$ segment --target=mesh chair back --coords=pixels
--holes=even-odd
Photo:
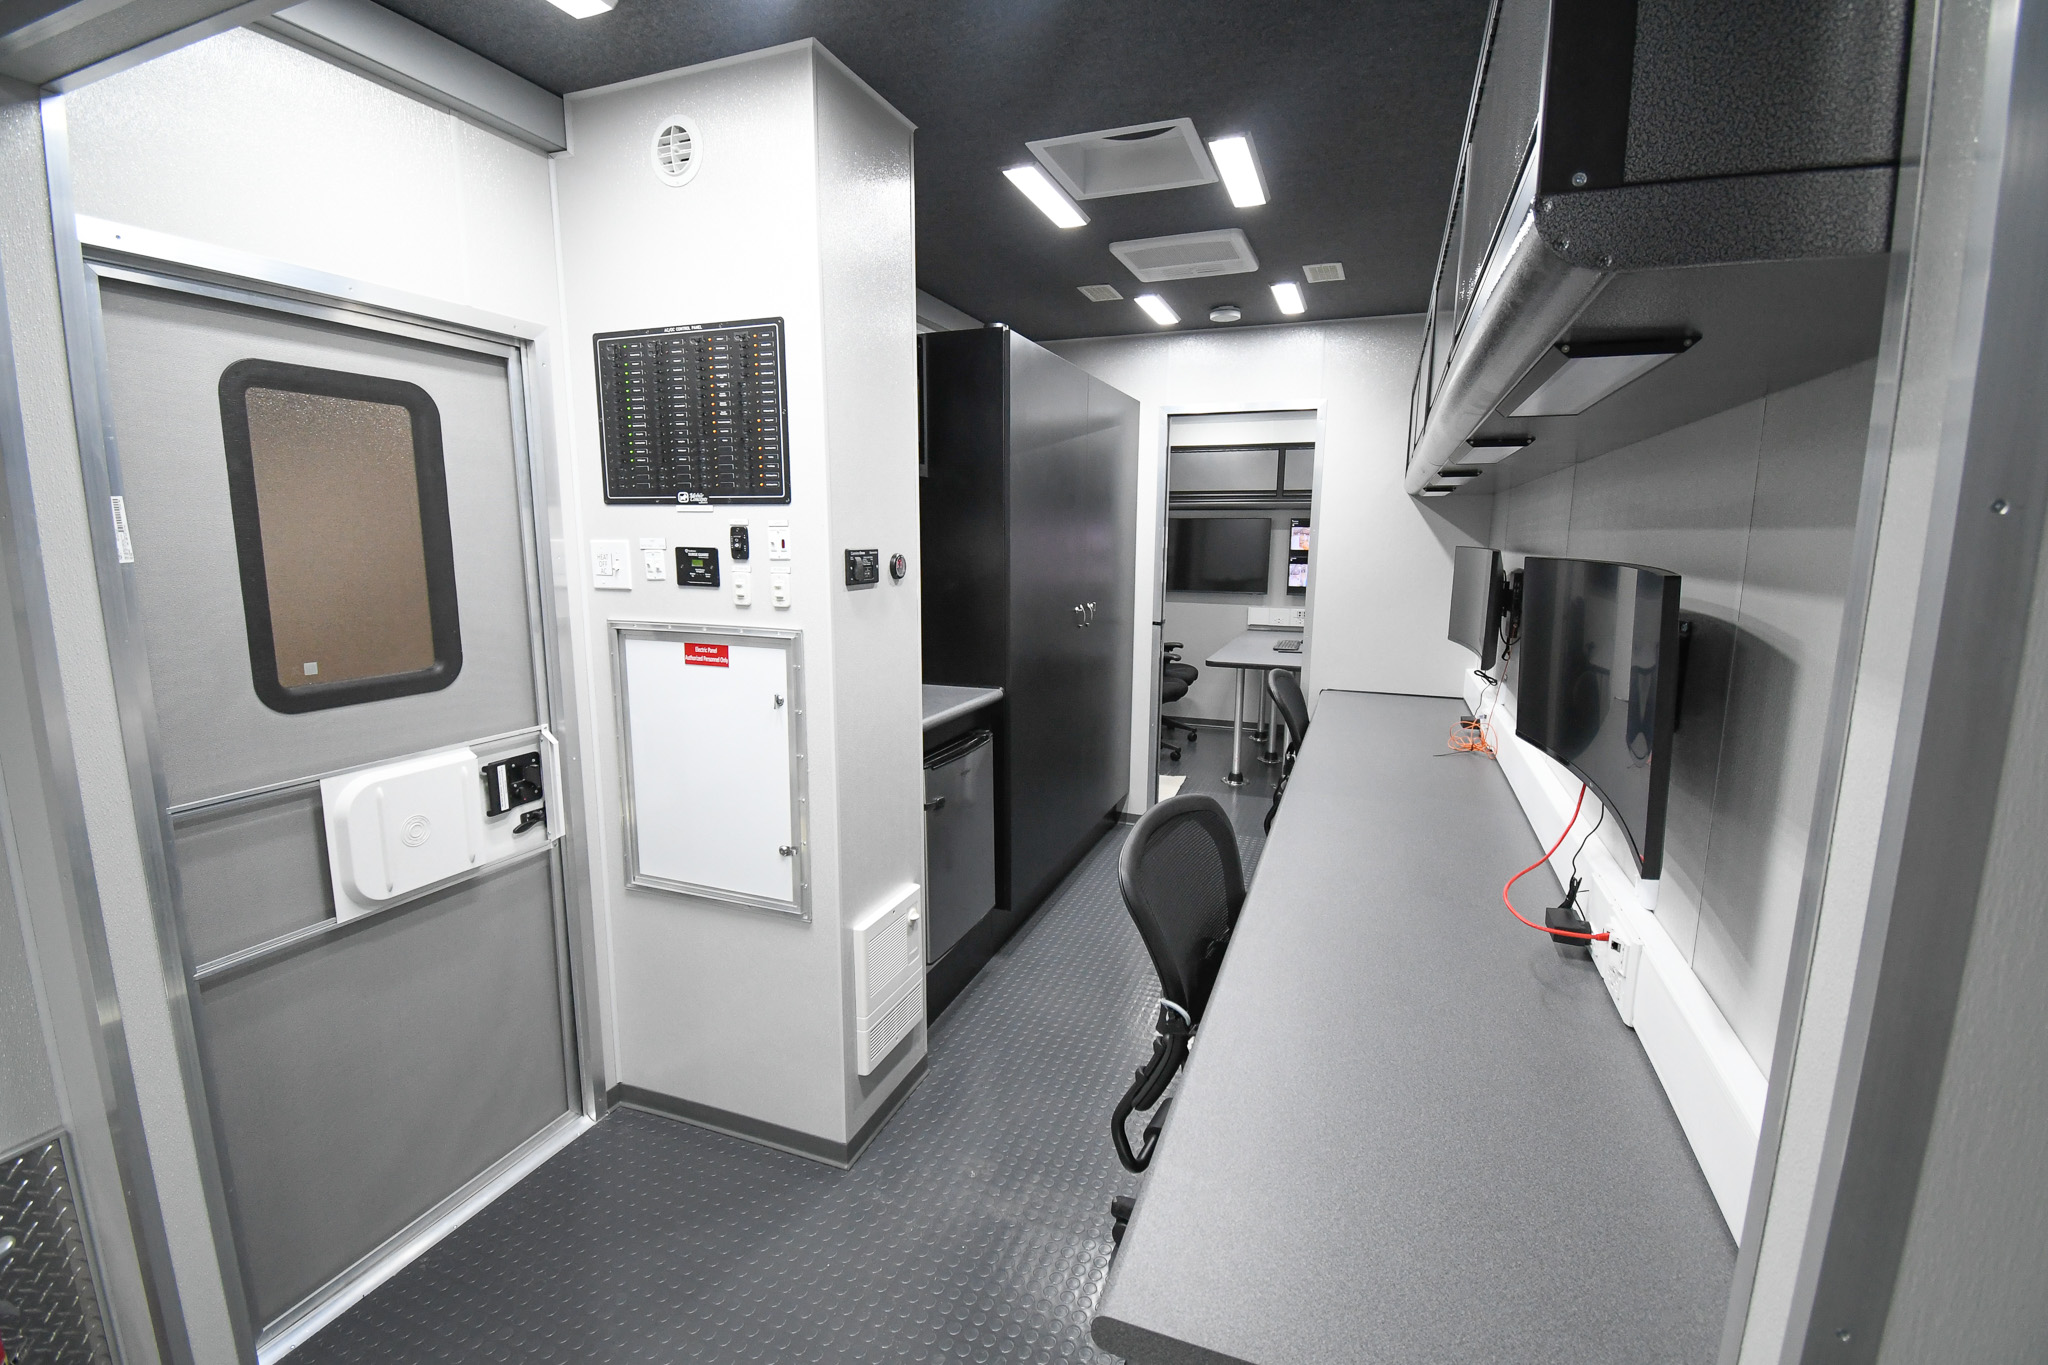
[[[1267,687],[1278,708],[1288,732],[1287,752],[1291,755],[1297,751],[1302,741],[1309,723],[1309,713],[1296,673],[1290,670],[1276,669],[1269,671]]]
[[[1246,894],[1235,834],[1221,804],[1207,795],[1182,795],[1154,805],[1135,825],[1122,850],[1119,873],[1122,896],[1154,963],[1164,998],[1186,1010],[1191,1020],[1199,1020]]]

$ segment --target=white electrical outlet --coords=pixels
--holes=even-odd
[[[1580,909],[1597,932],[1604,931],[1611,935],[1606,941],[1594,941],[1588,945],[1594,962],[1624,1024],[1632,1028],[1637,987],[1641,973],[1642,943],[1629,929],[1623,916],[1601,890],[1597,879],[1589,876],[1581,886]]]
[[[774,572],[769,575],[771,602],[774,607],[787,609],[791,604],[791,575],[786,572]]]
[[[733,603],[738,606],[751,606],[751,572],[744,570],[735,570],[730,574]]]
[[[663,582],[668,580],[667,543],[665,539],[642,537],[639,542],[642,558],[643,578],[649,582]]]
[[[1305,608],[1249,607],[1247,611],[1247,628],[1292,629],[1305,628]]]

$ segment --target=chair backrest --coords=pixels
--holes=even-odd
[[[1287,752],[1291,754],[1298,750],[1309,723],[1308,709],[1295,672],[1287,669],[1273,669],[1268,672],[1267,688],[1278,707],[1289,734]]]
[[[1213,796],[1183,794],[1153,806],[1134,826],[1123,848],[1119,865],[1120,887],[1127,908],[1154,963],[1164,996],[1198,1022],[1246,894],[1235,834],[1226,813]]]

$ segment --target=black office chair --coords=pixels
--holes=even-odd
[[[1264,820],[1264,828],[1269,832],[1283,795],[1299,749],[1309,723],[1308,710],[1295,671],[1274,668],[1267,673],[1267,690],[1288,733],[1288,739],[1270,806]]]
[[[1111,1135],[1121,1164],[1135,1173],[1147,1168],[1165,1118],[1164,1092],[1185,1059],[1194,1029],[1198,1026],[1245,897],[1244,880],[1234,830],[1222,806],[1210,795],[1184,795],[1156,804],[1135,824],[1122,850],[1118,875],[1123,899],[1154,964],[1161,990],[1153,1052],[1115,1108]],[[1153,1110],[1138,1151],[1132,1148],[1125,1125],[1134,1111]]]
[[[1200,674],[1197,668],[1183,661],[1178,651],[1184,647],[1182,642],[1168,642],[1164,643],[1161,666],[1161,687],[1160,700],[1162,705],[1183,699]],[[1198,731],[1192,724],[1174,717],[1162,715],[1160,743],[1174,761],[1179,761],[1182,756],[1181,749],[1172,743],[1170,737],[1174,730],[1185,731],[1189,745],[1198,739]]]

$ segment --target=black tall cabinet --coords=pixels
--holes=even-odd
[[[1132,693],[1138,402],[1035,344],[1000,326],[920,337],[923,437],[921,480],[924,678],[928,682],[1005,688],[998,754],[997,901],[1013,925],[1038,905],[1114,820],[1128,788]]]

